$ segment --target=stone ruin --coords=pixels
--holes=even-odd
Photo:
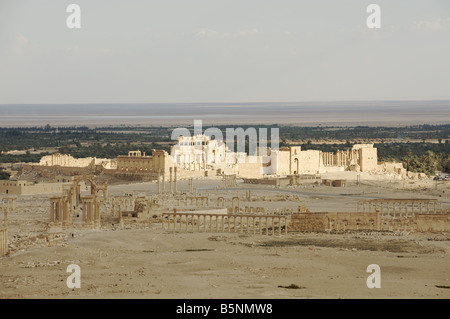
[[[97,184],[94,179],[94,175],[81,175],[79,176],[75,176],[73,183],[69,188],[65,188],[62,195],[50,198],[50,221],[54,224],[61,224],[64,226],[72,225],[75,217],[80,218],[81,214],[81,225],[96,228],[100,228],[100,202],[108,199],[108,188],[106,180],[103,184]],[[89,181],[91,189],[91,194],[83,196],[81,193],[80,183],[83,181]],[[99,196],[101,192],[102,197]]]
[[[2,225],[0,228],[0,257],[3,256],[7,255],[9,251],[8,244],[8,212],[11,211],[16,211],[16,198],[6,197],[7,198],[2,198],[2,206],[3,220]]]
[[[98,185],[94,180],[94,176],[76,176],[73,184],[63,191],[63,195],[50,198],[50,214],[52,223],[59,223],[64,226],[72,225],[77,210],[81,209],[81,225],[100,229],[101,214],[100,209],[101,205],[108,209],[121,228],[130,223],[143,223],[162,222],[163,229],[169,230],[238,231],[253,233],[269,233],[269,228],[274,235],[275,230],[286,233],[288,228],[293,231],[356,231],[360,230],[391,231],[412,231],[449,232],[449,211],[442,208],[442,203],[429,199],[378,199],[357,201],[357,212],[319,212],[311,213],[304,204],[295,209],[291,208],[272,209],[252,204],[255,200],[250,190],[246,191],[245,196],[218,196],[212,199],[210,195],[200,195],[193,184],[193,178],[189,179],[189,191],[185,193],[178,193],[176,168],[170,169],[169,182],[169,192],[166,193],[164,173],[158,176],[158,194],[147,196],[117,196],[107,201],[108,192],[106,183]],[[82,196],[79,183],[86,179],[91,185],[91,194]],[[236,175],[223,179],[226,186],[235,185]],[[270,198],[266,197],[259,200],[278,201],[287,201],[286,196]],[[11,199],[7,202],[11,207],[15,207],[15,201]]]
[[[291,231],[310,232],[357,231],[395,231],[418,232],[450,232],[450,211],[442,208],[442,203],[432,199],[375,199],[373,200],[362,200],[357,202],[357,212],[300,212],[292,214],[290,227]]]

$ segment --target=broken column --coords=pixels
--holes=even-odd
[[[165,172],[163,172],[162,175],[162,193],[165,194]]]
[[[170,176],[170,181],[169,179],[170,187],[170,193],[173,194],[173,184],[172,186],[173,180],[173,168],[171,167],[169,168]]]
[[[158,186],[158,194],[161,194],[161,184],[160,186],[161,180],[161,171],[159,168],[158,170],[157,182]]]
[[[177,193],[177,167],[174,167],[174,192]]]

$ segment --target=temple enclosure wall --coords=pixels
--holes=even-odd
[[[332,231],[361,230],[381,230],[380,220],[381,222],[380,214],[376,213],[334,213],[318,212],[316,213],[296,213],[292,214],[289,229],[292,231],[319,232]]]
[[[418,232],[450,232],[450,214],[416,214],[415,219],[415,230]]]
[[[73,167],[77,167],[82,168],[93,167],[96,165],[101,165],[106,168],[115,168],[115,161],[110,160],[110,159],[90,157],[84,158],[75,158],[70,155],[66,154],[61,154],[57,153],[55,154],[47,155],[42,157],[38,165],[41,166],[50,166]]]
[[[324,212],[312,213],[296,213],[292,214],[289,228],[291,231],[310,232],[347,231],[359,231],[363,230],[380,231],[400,231],[423,232],[450,232],[450,213],[429,214],[427,213],[396,217],[390,216],[382,216],[381,212],[356,213],[348,212],[328,213]]]

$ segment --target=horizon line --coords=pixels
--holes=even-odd
[[[0,103],[0,106],[11,105],[84,105],[103,105],[107,104],[109,105],[132,104],[140,105],[151,104],[181,104],[179,105],[188,104],[256,104],[273,104],[282,103],[286,104],[305,103],[347,103],[370,102],[424,102],[431,101],[435,102],[440,101],[450,101],[450,97],[448,98],[439,98],[417,99],[363,99],[351,100],[347,99],[337,100],[316,100],[294,101],[240,101],[218,102],[147,102],[92,102],[70,102],[35,103]]]

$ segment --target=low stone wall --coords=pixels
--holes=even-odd
[[[265,178],[244,178],[244,183],[253,184],[269,185],[278,186],[286,186],[291,184],[291,179],[286,177],[281,177],[283,178],[269,178],[271,179]]]
[[[193,213],[198,214],[219,215],[224,215],[228,214],[227,208],[219,208],[217,209],[196,210],[188,211],[184,210],[182,211],[178,211],[175,213],[182,214],[189,214]]]
[[[387,216],[382,216],[380,212],[360,213],[331,213],[319,212],[317,213],[295,213],[291,215],[291,219],[289,227],[290,231],[315,232],[338,231],[345,231],[350,230],[354,231],[363,230],[386,231],[440,232],[450,232],[450,213],[432,214],[417,214],[408,217],[402,216],[397,217]]]
[[[450,232],[450,214],[415,214],[415,231],[420,232]]]
[[[315,232],[334,231],[357,230],[380,230],[380,217],[379,213],[345,213],[347,212],[331,213],[320,212],[318,213],[295,213],[291,215],[291,222],[289,229],[293,231],[311,231]]]

